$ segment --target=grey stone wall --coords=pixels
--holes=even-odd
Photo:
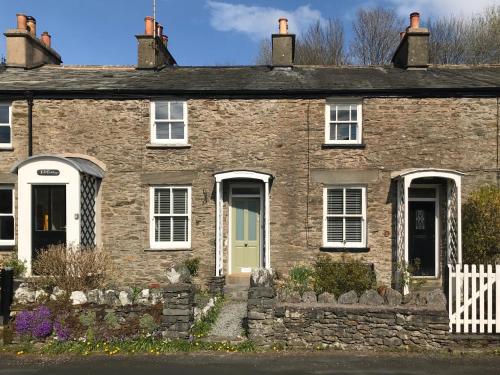
[[[117,266],[120,282],[132,285],[163,281],[164,270],[190,256],[201,257],[200,276],[206,280],[215,274],[215,214],[213,173],[228,169],[250,169],[272,173],[275,177],[271,189],[271,260],[273,269],[284,273],[297,262],[312,262],[320,252],[322,237],[322,184],[308,178],[316,170],[374,170],[377,177],[367,185],[368,252],[351,256],[374,264],[379,282],[390,285],[393,268],[395,198],[395,188],[390,177],[391,171],[417,167],[449,168],[464,171],[463,196],[480,184],[496,182],[497,130],[497,98],[365,98],[363,102],[363,142],[367,147],[359,149],[323,149],[325,125],[325,98],[311,99],[193,99],[188,101],[189,148],[147,148],[150,140],[149,100],[34,100],[34,153],[79,153],[95,157],[106,165],[106,175],[102,184],[101,226],[103,242]],[[149,187],[141,176],[146,174],[185,171],[192,176],[192,249],[187,251],[149,251]],[[15,161],[27,158],[27,107],[25,101],[13,101],[13,151],[0,151],[0,173],[8,173]],[[228,259],[227,249],[223,259]]]
[[[164,306],[162,318],[163,335],[168,338],[188,338],[190,329],[194,322],[194,288],[192,284],[172,284],[165,287],[163,291],[164,301]]]

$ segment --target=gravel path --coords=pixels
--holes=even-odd
[[[217,319],[209,335],[209,338],[216,339],[233,340],[241,338],[243,330],[243,321],[247,314],[247,303],[246,302],[228,302],[223,306]]]

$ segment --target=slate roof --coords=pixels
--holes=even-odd
[[[464,66],[432,66],[427,70],[405,70],[388,66],[370,67],[344,66],[295,66],[291,69],[262,66],[208,67],[167,67],[160,71],[137,70],[132,67],[64,66],[45,66],[37,69],[27,70],[11,68],[0,70],[0,95],[4,96],[24,93],[28,90],[37,95],[72,95],[85,93],[89,95],[123,95],[132,94],[153,95],[157,94],[192,95],[294,95],[320,94],[343,95],[368,93],[377,94],[385,94],[412,93],[418,95],[430,95],[442,93],[472,94],[477,93],[498,95],[500,91],[500,65]]]

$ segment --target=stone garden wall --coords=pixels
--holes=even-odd
[[[147,314],[151,315],[155,320],[164,338],[188,338],[190,329],[195,321],[195,303],[194,299],[195,289],[191,283],[175,283],[160,288],[137,290],[128,287],[117,290],[111,289],[106,290],[96,289],[85,292],[81,291],[74,291],[69,294],[69,299],[67,303],[72,305],[71,309],[74,316],[84,313],[94,312],[97,319],[102,320],[105,315],[111,313],[116,317],[117,323],[125,327]],[[27,283],[23,283],[16,289],[12,309],[14,316],[19,311],[31,309],[44,304],[56,303],[64,298],[65,292],[56,287],[50,294],[41,289],[37,289]],[[134,334],[133,330],[139,331],[139,327],[132,325],[130,334]],[[200,311],[204,311],[203,306]]]
[[[252,276],[248,302],[248,324],[249,338],[257,344],[263,346],[269,346],[352,349],[435,349],[457,347],[491,347],[492,343],[498,345],[500,340],[495,337],[464,336],[449,333],[449,320],[446,308],[446,298],[440,290],[409,295],[404,298],[396,291],[389,289],[379,291],[371,290],[365,291],[360,297],[353,291],[340,296],[337,300],[333,295],[326,293],[318,297],[312,292],[306,292],[301,296],[296,293],[277,293],[268,281],[266,285],[259,284]]]

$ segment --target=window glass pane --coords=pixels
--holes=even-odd
[[[357,124],[355,123],[351,123],[350,126],[350,140],[356,140],[357,138]]]
[[[187,203],[188,205],[188,194],[187,189],[173,189],[173,213],[176,214],[187,214],[188,210]]]
[[[0,189],[0,214],[9,214],[13,213],[13,209],[12,204],[13,201],[12,196],[12,190],[8,189]]]
[[[169,130],[169,123],[157,122],[156,123],[156,138],[159,139],[170,139]]]
[[[436,189],[432,188],[410,188],[409,191],[409,197],[412,198],[435,198],[436,196]]]
[[[159,189],[155,189],[154,204],[155,205],[154,209],[154,213],[157,214],[170,214],[170,189],[161,189],[157,188]]]
[[[60,186],[58,187],[53,187],[51,190],[51,230],[58,231],[65,230],[66,226],[66,194],[65,187]]]
[[[362,190],[360,189],[346,189],[346,214],[357,214],[361,215],[362,213]]]
[[[355,105],[351,105],[351,121],[357,121],[357,106]]]
[[[250,199],[248,202],[248,240],[251,241],[256,241],[257,239],[257,228],[259,209],[259,205],[260,203],[258,199]]]
[[[170,119],[173,120],[182,120],[183,118],[183,106],[184,108],[183,102],[170,102]]]
[[[46,187],[41,187],[39,186],[35,188],[34,187],[33,192],[35,196],[34,202],[36,202],[35,211],[35,230],[40,231],[49,231],[50,197],[49,198],[50,189]]]
[[[14,217],[12,216],[0,216],[0,240],[13,240],[14,238]]]
[[[184,242],[188,241],[188,218],[186,217],[173,217],[173,241],[176,242]]]
[[[232,194],[242,194],[240,195],[249,194],[256,195],[260,194],[260,188],[256,187],[255,188],[249,187],[242,187],[240,188],[233,188],[232,190]]]
[[[171,241],[171,218],[169,217],[156,217],[155,220],[155,241],[160,242],[167,242]]]
[[[184,123],[171,123],[171,139],[184,139]]]
[[[168,119],[168,102],[164,101],[160,102],[155,102],[155,119],[161,119],[165,120]]]
[[[330,124],[330,140],[336,140],[336,124]]]
[[[343,242],[343,219],[341,218],[333,218],[331,217],[327,219],[327,241],[330,242]]]
[[[244,239],[244,211],[245,205],[243,200],[235,200],[234,202],[236,214],[236,240],[241,241],[245,240]]]
[[[10,132],[10,127],[8,126],[0,126],[0,143],[9,143],[11,142],[10,137],[11,139]]]
[[[9,118],[9,106],[5,105],[0,105],[0,124],[8,124],[10,123]]]
[[[330,106],[330,121],[335,121],[337,120],[336,113],[336,106],[334,105],[332,106]]]
[[[361,242],[362,238],[362,222],[361,218],[346,218],[346,241],[349,242]]]
[[[338,121],[349,121],[349,117],[350,107],[349,105],[339,105],[337,106],[338,112]]]
[[[327,194],[327,214],[343,214],[343,190],[341,189],[328,189]]]
[[[337,140],[349,140],[350,133],[349,124],[337,124]]]

